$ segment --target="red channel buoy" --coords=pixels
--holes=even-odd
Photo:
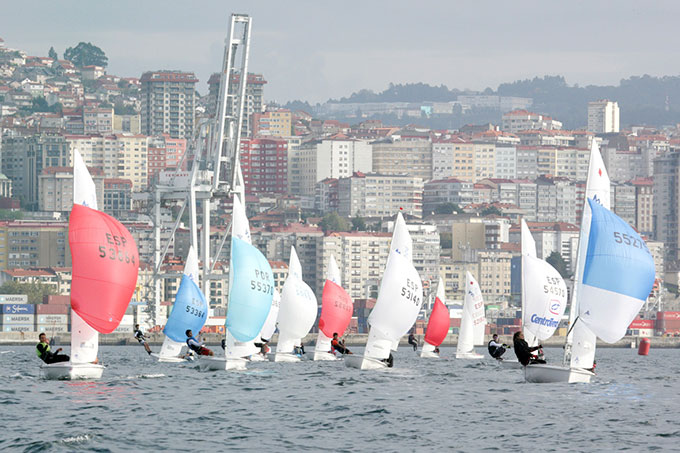
[[[640,340],[640,342],[638,352],[639,355],[645,355],[645,356],[649,354],[649,352],[651,344],[650,340],[646,338],[644,338]]]

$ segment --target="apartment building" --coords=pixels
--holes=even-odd
[[[168,134],[173,138],[193,138],[195,123],[194,113],[195,105],[195,86],[198,81],[194,74],[176,71],[154,71],[144,73],[140,79],[141,87],[141,130],[143,134],[150,136],[162,134]]]

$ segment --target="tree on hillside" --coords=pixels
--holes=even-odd
[[[502,213],[498,207],[494,206],[489,206],[482,210],[480,214],[483,216],[495,215],[499,216],[503,214]]]
[[[350,225],[347,219],[340,217],[337,212],[333,212],[325,215],[319,224],[324,232],[350,231]]]
[[[54,286],[40,283],[21,283],[12,281],[8,281],[0,286],[0,293],[5,294],[23,294],[27,295],[28,303],[35,304],[42,303],[44,295],[55,295],[57,292]]]
[[[567,270],[567,264],[559,252],[553,251],[546,260],[546,261],[556,269],[563,278],[568,278],[569,274]]]
[[[68,47],[64,53],[64,58],[72,62],[77,67],[81,68],[90,65],[95,65],[105,67],[108,65],[108,59],[102,49],[90,43],[81,42],[75,47]]]
[[[438,214],[449,214],[461,212],[459,205],[449,202],[447,202],[437,206],[435,209],[435,213]]]
[[[48,57],[54,59],[52,60],[56,60],[58,59],[58,55],[54,48],[55,47],[50,47],[49,51],[48,52]]]
[[[352,220],[351,222],[352,224],[352,228],[351,226],[352,231],[365,231],[367,230],[367,226],[365,220],[357,214]]]

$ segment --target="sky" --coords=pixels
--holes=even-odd
[[[314,103],[345,96],[364,88],[380,92],[391,83],[421,82],[453,88],[479,90],[520,79],[549,75],[564,75],[570,84],[617,85],[620,79],[635,75],[680,75],[680,49],[676,22],[680,12],[680,2],[673,0],[643,2],[639,0],[501,1],[393,1],[373,0],[333,2],[300,0],[252,1],[197,0],[192,1],[120,0],[105,2],[87,0],[33,1],[0,0],[0,36],[8,47],[25,50],[31,55],[46,55],[52,45],[61,57],[65,49],[85,40],[101,47],[109,58],[108,73],[131,77],[148,70],[175,69],[194,72],[199,78],[198,90],[205,94],[209,75],[220,70],[230,13],[247,13],[253,18],[249,71],[263,74],[267,82],[264,98],[268,101],[302,100]]]

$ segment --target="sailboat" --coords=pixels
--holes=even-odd
[[[74,190],[74,203],[69,220],[69,241],[72,257],[71,309],[71,352],[70,361],[51,364],[42,364],[41,377],[48,379],[100,379],[105,367],[98,363],[98,333],[112,333],[118,327],[130,302],[137,282],[139,261],[137,246],[129,231],[114,218],[98,210],[95,185],[79,152],[74,149]]]
[[[278,318],[279,309],[281,298],[279,291],[275,288],[269,313],[261,330],[259,336],[261,343],[269,343],[276,330],[276,325]],[[262,357],[262,361],[267,359],[261,354],[257,354],[250,357],[252,361],[255,357]]]
[[[466,272],[466,289],[461,323],[456,350],[456,359],[482,359],[484,356],[475,352],[474,347],[475,346],[484,344],[484,337],[486,322],[483,299],[479,285],[470,272]]]
[[[423,347],[421,353],[421,358],[440,358],[439,353],[435,351],[442,343],[445,339],[449,331],[450,325],[450,315],[449,310],[444,303],[445,299],[445,293],[443,280],[440,277],[439,281],[434,306],[427,324]]]
[[[202,370],[245,370],[247,358],[258,351],[253,342],[258,336],[269,314],[275,289],[272,270],[268,261],[260,251],[251,244],[250,230],[244,207],[239,197],[235,195],[233,204],[230,271],[229,272],[229,302],[225,325],[225,357],[215,356],[201,357],[199,365]]]
[[[528,365],[525,369],[525,379],[529,382],[590,382],[596,347],[596,336],[609,343],[617,341],[625,335],[626,330],[639,311],[652,288],[655,276],[653,259],[642,238],[625,221],[609,210],[610,194],[609,179],[596,143],[592,142],[585,202],[582,218],[576,267],[575,280],[570,309],[570,325],[565,347],[563,366],[543,365]]]
[[[278,362],[297,362],[302,359],[294,352],[294,348],[300,345],[302,338],[308,334],[313,325],[317,315],[317,300],[312,290],[302,279],[302,272],[301,265],[294,246],[291,246],[291,250],[289,262],[289,273],[282,291],[277,323],[279,335],[275,354],[270,355],[271,360]]]
[[[542,341],[551,337],[557,328],[566,308],[567,302],[567,291],[565,282],[557,270],[545,261],[537,258],[535,242],[525,221],[521,219],[522,299],[522,327],[525,340],[530,346],[538,346],[538,341]],[[505,367],[520,368],[523,366],[515,359],[504,359],[498,362]]]
[[[399,339],[409,331],[414,323],[422,306],[423,298],[422,284],[421,279],[412,262],[412,241],[401,212],[397,214],[390,252],[380,287],[377,302],[370,315],[368,320],[370,327],[366,348],[363,356],[356,354],[345,356],[345,366],[364,370],[373,369],[383,369],[392,365],[391,351],[397,348]]]
[[[353,305],[350,295],[341,287],[341,275],[335,259],[331,254],[327,278],[324,286],[322,296],[322,308],[319,323],[319,330],[314,355],[314,361],[325,360],[336,360],[336,356],[331,350],[331,343],[334,332],[342,336],[349,325],[353,312]]]
[[[165,337],[163,344],[159,353],[150,354],[157,358],[159,362],[170,362],[175,363],[185,361],[185,358],[181,356],[181,352],[186,343],[186,329],[198,333],[202,329],[207,319],[208,311],[208,304],[198,284],[198,257],[194,248],[190,247],[187,257],[182,278],[175,299],[172,311],[163,330]]]

